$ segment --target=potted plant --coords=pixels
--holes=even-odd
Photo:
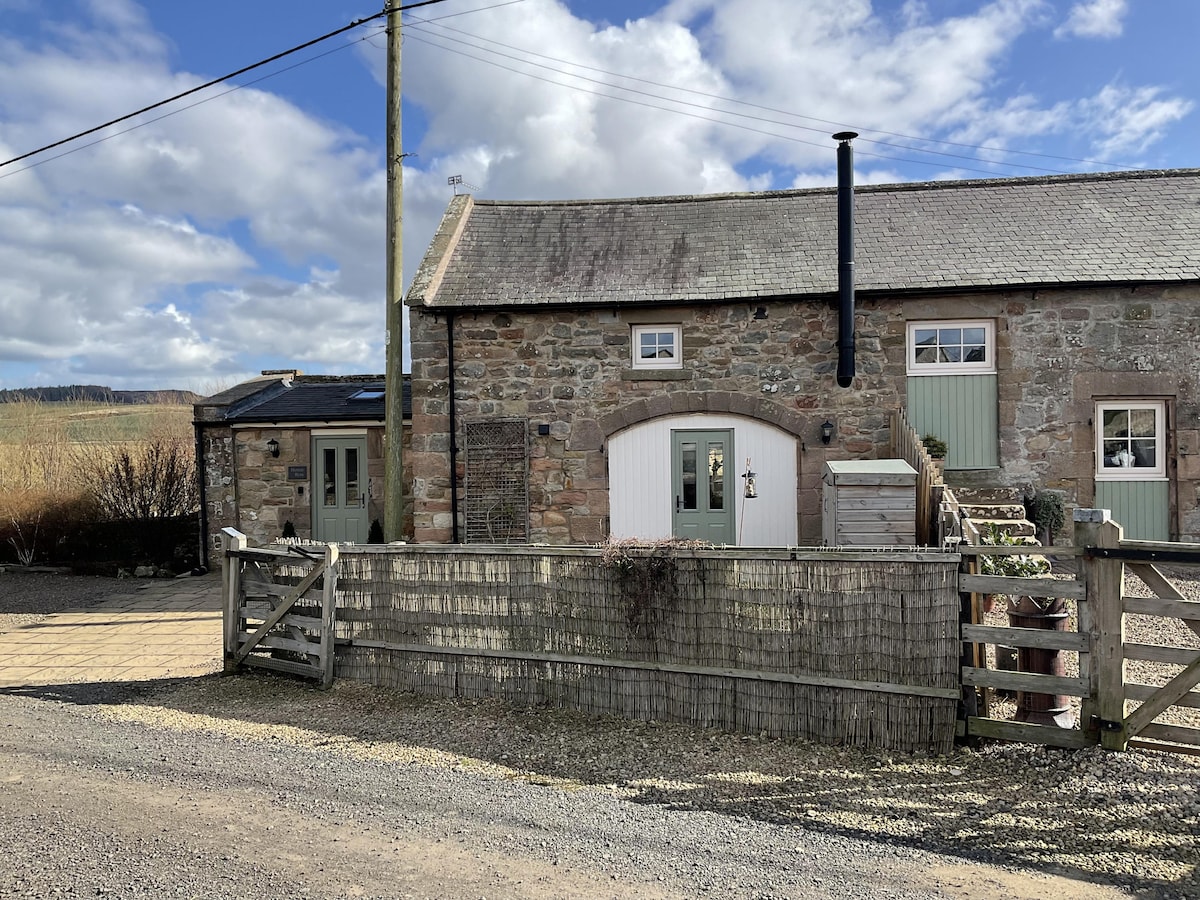
[[[937,436],[932,434],[926,433],[921,440],[922,444],[932,460],[934,468],[939,477],[943,474],[944,462],[948,449],[947,444]]]
[[[1053,544],[1055,535],[1066,522],[1065,503],[1061,493],[1052,491],[1038,491],[1025,499],[1026,515],[1037,527],[1043,544]]]
[[[1065,631],[1069,614],[1065,599],[1018,595],[985,595],[985,609],[990,612],[997,600],[1005,599],[1010,627]],[[1075,720],[1067,696],[1018,691],[1016,721],[1072,728]],[[980,574],[1025,578],[1035,578],[1049,574],[1051,567],[1046,557],[1030,554],[1017,554],[1001,556],[981,556]],[[1065,665],[1060,651],[1025,647],[1017,649],[1017,670],[1021,672],[1065,676]],[[1026,539],[1012,536],[993,523],[981,538],[984,545],[1038,547]],[[997,653],[1002,651],[998,644]]]

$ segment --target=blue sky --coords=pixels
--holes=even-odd
[[[448,0],[405,15],[405,113],[405,278],[411,278],[452,192],[446,177],[459,174],[483,198],[540,199],[781,189],[834,183],[834,130],[857,129],[857,178],[866,183],[1200,166],[1194,36],[1200,32],[1200,5],[1191,0],[874,0],[516,0]],[[114,387],[219,389],[267,368],[297,367],[313,373],[383,372],[385,36],[378,21],[237,80],[242,89],[217,88],[144,118],[174,114],[85,147],[86,140],[0,169],[0,387],[100,382]],[[383,9],[341,0],[213,0],[197,5],[166,0],[0,0],[0,160],[8,159],[244,66]]]

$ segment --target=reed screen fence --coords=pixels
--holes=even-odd
[[[631,551],[607,563],[601,551],[577,548],[417,547],[344,547],[339,558],[336,673],[341,676],[442,697],[494,697],[525,705],[543,705],[751,733],[902,750],[949,751],[953,740],[959,688],[957,556],[931,553],[692,551]]]

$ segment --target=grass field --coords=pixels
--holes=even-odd
[[[20,401],[0,404],[0,494],[29,491],[69,491],[78,487],[79,453],[98,450],[105,445],[137,444],[165,434],[185,440],[191,433],[192,408],[188,405],[111,405],[87,402]]]
[[[25,444],[31,441],[62,440],[73,442],[103,442],[144,440],[148,434],[165,427],[189,427],[192,417],[192,407],[187,405],[111,405],[75,402],[20,402],[0,404],[0,444]]]

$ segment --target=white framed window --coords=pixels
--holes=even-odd
[[[909,322],[907,328],[907,374],[911,376],[957,374],[995,374],[995,322],[988,320]]]
[[[1094,421],[1096,437],[1096,479],[1101,480],[1142,480],[1166,478],[1165,405],[1162,401],[1120,400],[1097,402]]]
[[[676,369],[682,367],[681,325],[633,325],[632,330],[632,368],[637,369]]]

